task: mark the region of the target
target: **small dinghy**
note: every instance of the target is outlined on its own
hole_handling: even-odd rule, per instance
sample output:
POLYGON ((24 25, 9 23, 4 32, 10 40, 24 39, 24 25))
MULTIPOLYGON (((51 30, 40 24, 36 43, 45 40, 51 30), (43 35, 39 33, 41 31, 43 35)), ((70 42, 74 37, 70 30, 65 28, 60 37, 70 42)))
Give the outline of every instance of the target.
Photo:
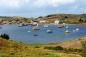
POLYGON ((38 34, 33 34, 33 36, 38 36, 38 34))
POLYGON ((79 31, 79 28, 76 28, 76 31, 79 31))
POLYGON ((28 31, 26 32, 30 32, 32 31, 28 31))

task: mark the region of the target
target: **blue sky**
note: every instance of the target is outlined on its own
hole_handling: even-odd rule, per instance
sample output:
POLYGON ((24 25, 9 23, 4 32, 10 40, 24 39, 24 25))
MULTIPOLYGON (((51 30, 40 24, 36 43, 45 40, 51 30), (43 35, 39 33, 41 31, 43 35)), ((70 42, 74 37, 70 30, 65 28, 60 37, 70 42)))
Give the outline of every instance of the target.
POLYGON ((16 16, 31 17, 35 17, 42 16, 50 14, 54 14, 65 13, 71 14, 69 13, 74 14, 79 14, 86 13, 86 2, 85 4, 86 0, 0 0, 0 16, 16 16))

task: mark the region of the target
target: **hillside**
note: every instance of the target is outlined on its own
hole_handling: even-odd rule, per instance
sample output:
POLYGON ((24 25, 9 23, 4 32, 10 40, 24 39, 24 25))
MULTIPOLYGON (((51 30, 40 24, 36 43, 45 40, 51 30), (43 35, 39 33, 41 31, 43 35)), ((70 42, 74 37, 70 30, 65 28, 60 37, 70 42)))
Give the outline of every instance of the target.
POLYGON ((49 15, 42 17, 41 16, 38 18, 36 19, 42 19, 50 21, 50 23, 52 23, 56 20, 60 20, 62 22, 70 24, 77 24, 86 23, 86 14, 51 14, 53 15, 49 15), (81 18, 85 18, 85 22, 81 22, 80 20, 81 18))
POLYGON ((76 54, 68 53, 60 52, 57 50, 58 51, 46 49, 44 47, 46 46, 42 45, 27 45, 22 43, 18 43, 11 40, 7 40, 0 38, 0 57, 42 57, 40 56, 45 57, 82 57, 80 55, 76 54))
POLYGON ((61 23, 74 24, 86 24, 86 14, 50 14, 52 15, 42 16, 35 18, 28 18, 15 16, 12 17, 8 16, 10 17, 6 16, 0 16, 0 25, 7 24, 21 24, 22 23, 29 24, 33 21, 35 21, 39 23, 41 19, 42 20, 47 20, 48 22, 46 24, 54 23, 55 20, 60 20, 61 23))

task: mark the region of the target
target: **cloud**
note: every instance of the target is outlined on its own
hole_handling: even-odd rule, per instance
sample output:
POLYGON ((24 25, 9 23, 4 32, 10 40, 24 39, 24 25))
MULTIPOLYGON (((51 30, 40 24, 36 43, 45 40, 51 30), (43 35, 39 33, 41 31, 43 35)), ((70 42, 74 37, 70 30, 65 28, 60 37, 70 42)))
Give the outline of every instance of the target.
POLYGON ((0 0, 0 7, 3 7, 1 6, 6 7, 16 8, 17 7, 18 8, 26 3, 30 2, 28 1, 30 0, 0 0))
POLYGON ((57 7, 61 5, 70 4, 75 2, 75 0, 0 0, 0 8, 1 6, 5 7, 18 8, 24 6, 30 7, 28 6, 36 8, 37 7, 41 8, 44 7, 52 6, 53 7, 57 7))
POLYGON ((28 15, 32 16, 36 16, 40 15, 38 16, 43 15, 55 13, 84 13, 85 12, 86 14, 86 9, 85 11, 86 7, 86 2, 85 4, 86 0, 0 0, 0 15, 22 15, 23 17, 23 15, 27 16, 25 15, 30 16, 28 15))
POLYGON ((34 6, 39 6, 40 7, 47 6, 58 7, 58 6, 68 4, 75 3, 76 0, 35 0, 33 3, 34 6))

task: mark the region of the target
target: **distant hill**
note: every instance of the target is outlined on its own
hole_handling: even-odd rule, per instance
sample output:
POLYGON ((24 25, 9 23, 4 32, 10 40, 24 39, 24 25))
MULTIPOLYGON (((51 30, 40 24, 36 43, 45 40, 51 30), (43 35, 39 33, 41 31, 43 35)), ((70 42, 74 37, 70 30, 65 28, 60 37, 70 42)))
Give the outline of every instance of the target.
POLYGON ((39 19, 43 19, 48 20, 52 23, 56 20, 58 19, 63 21, 64 23, 75 24, 86 23, 86 22, 81 22, 80 20, 81 18, 85 18, 86 21, 86 14, 51 14, 53 15, 48 15, 43 17, 41 16, 37 18, 39 19))
MULTIPOLYGON (((40 20, 48 20, 49 22, 48 23, 54 23, 55 20, 60 20, 60 22, 67 23, 67 24, 86 24, 86 14, 51 14, 51 15, 47 15, 47 16, 41 16, 37 18, 26 18, 26 17, 13 16, 13 17, 10 17, 10 16, 0 16, 0 20, 7 20, 10 21, 10 22, 14 20, 18 20, 18 21, 24 21, 28 23, 29 22, 30 24, 31 20, 33 20, 33 21, 35 20, 36 21, 39 22, 40 20), (29 21, 27 22, 27 21, 29 21)), ((2 21, 1 21, 2 22, 2 21)))

